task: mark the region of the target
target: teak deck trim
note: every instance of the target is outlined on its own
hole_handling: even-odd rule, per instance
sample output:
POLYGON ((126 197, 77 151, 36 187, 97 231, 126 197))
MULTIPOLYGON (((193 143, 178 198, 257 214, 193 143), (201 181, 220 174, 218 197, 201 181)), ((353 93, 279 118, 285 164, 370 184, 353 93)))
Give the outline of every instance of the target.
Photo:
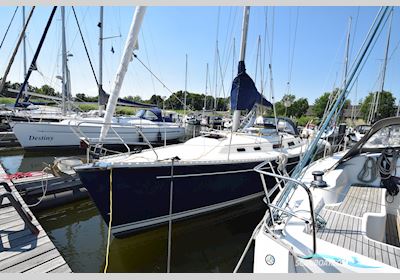
MULTIPOLYGON (((336 245, 376 260, 400 269, 400 248, 377 241, 368 238, 362 230, 362 218, 363 214, 368 212, 373 213, 381 213, 381 199, 385 189, 370 187, 360 187, 352 186, 342 203, 336 206, 326 206, 319 213, 322 218, 327 222, 325 226, 317 231, 317 238, 321 239, 336 245)), ((387 221, 386 227, 392 225, 391 218, 393 217, 388 217, 389 221, 387 221)), ((395 232, 391 229, 385 233, 388 240, 388 234, 395 232)), ((390 236, 390 241, 394 240, 394 236, 390 236)))

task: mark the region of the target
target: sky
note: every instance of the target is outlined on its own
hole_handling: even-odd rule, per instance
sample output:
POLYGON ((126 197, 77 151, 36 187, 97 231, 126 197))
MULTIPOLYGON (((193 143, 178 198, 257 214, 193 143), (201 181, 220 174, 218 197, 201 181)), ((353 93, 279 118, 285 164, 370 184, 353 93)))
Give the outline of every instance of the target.
MULTIPOLYGON (((345 49, 349 18, 352 18, 350 41, 350 66, 378 11, 378 7, 279 7, 251 7, 245 62, 248 73, 255 81, 259 91, 264 90, 266 96, 270 97, 270 77, 268 65, 272 64, 273 92, 276 100, 280 100, 284 94, 289 93, 308 99, 310 104, 323 93, 339 86, 343 78, 345 49)), ((243 8, 239 7, 147 7, 139 38, 139 48, 135 53, 168 88, 159 83, 136 58, 131 62, 121 90, 121 96, 138 95, 144 100, 155 94, 169 97, 171 91, 185 90, 185 84, 188 92, 206 93, 221 97, 229 96, 232 80, 237 71, 240 43, 243 8), (206 66, 208 62, 209 68, 208 84, 206 88, 206 66), (188 59, 186 80, 186 54, 188 59), (216 68, 216 56, 219 60, 216 68), (217 45, 219 56, 216 55, 217 45)), ((104 67, 103 88, 110 93, 120 60, 135 7, 104 7, 104 37, 115 37, 104 40, 104 67)), ((71 74, 72 94, 83 93, 97 96, 97 87, 81 41, 71 7, 66 7, 66 18, 67 49, 71 56, 68 63, 71 74)), ((39 87, 47 83, 61 92, 61 82, 55 77, 61 74, 61 13, 58 9, 37 62, 38 71, 34 71, 30 79, 30 84, 39 87)), ((379 77, 386 47, 388 24, 386 24, 358 80, 349 97, 353 104, 380 87, 379 77)), ((391 91, 398 100, 400 96, 400 56, 398 48, 400 41, 400 10, 397 6, 394 11, 385 86, 385 90, 391 91)), ((98 49, 98 35, 99 7, 75 7, 89 53, 97 74, 99 58, 98 49)), ((51 7, 39 6, 35 11, 27 32, 27 48, 28 66, 31 61, 51 11, 51 7)), ((20 6, 0 52, 0 76, 2 76, 15 46, 21 28, 22 18, 20 6)), ((7 79, 13 82, 23 82, 23 61, 21 47, 7 79)), ((16 7, 1 6, 0 11, 0 39, 2 39, 16 7)), ((26 7, 27 14, 31 7, 26 7)))

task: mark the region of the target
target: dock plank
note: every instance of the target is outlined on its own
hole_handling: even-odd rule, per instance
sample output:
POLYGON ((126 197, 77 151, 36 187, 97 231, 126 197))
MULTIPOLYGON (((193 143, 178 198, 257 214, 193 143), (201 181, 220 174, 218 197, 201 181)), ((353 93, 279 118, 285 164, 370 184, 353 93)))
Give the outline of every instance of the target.
POLYGON ((33 268, 26 271, 24 272, 31 273, 44 273, 49 272, 59 267, 65 263, 64 259, 60 256, 59 256, 49 261, 51 262, 46 262, 39 265, 33 268))
POLYGON ((66 264, 64 264, 48 272, 55 273, 66 273, 71 272, 71 271, 68 265, 66 264))
MULTIPOLYGON (((32 213, 18 192, 10 181, 7 181, 15 198, 21 203, 22 207, 32 218, 32 222, 39 230, 39 235, 33 235, 15 209, 10 204, 0 208, 0 272, 72 272, 69 266, 32 213)), ((0 176, 6 174, 0 163, 0 176)), ((5 199, 3 202, 6 203, 5 199)))
POLYGON ((59 252, 55 249, 48 251, 34 257, 30 258, 26 258, 21 262, 10 267, 6 269, 2 270, 2 272, 13 273, 20 272, 24 272, 35 267, 51 260, 59 256, 59 252))

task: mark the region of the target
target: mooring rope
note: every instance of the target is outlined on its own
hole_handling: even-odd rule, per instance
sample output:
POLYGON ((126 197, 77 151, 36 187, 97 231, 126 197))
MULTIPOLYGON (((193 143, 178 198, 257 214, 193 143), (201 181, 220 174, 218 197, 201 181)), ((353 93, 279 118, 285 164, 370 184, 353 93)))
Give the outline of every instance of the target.
POLYGON ((111 236, 112 220, 112 175, 113 170, 111 167, 110 172, 109 179, 110 183, 109 184, 110 188, 109 195, 109 209, 110 213, 109 214, 109 218, 108 231, 106 252, 105 265, 103 273, 107 273, 108 266, 109 262, 109 256, 111 236))
MULTIPOLYGON (((44 182, 44 175, 46 170, 51 170, 50 168, 46 166, 42 171, 41 180, 42 195, 40 199, 36 203, 32 204, 27 204, 28 207, 34 207, 39 205, 45 197, 47 192, 48 186, 48 178, 46 178, 45 185, 44 182)), ((47 176, 46 177, 48 177, 48 174, 46 173, 47 176)))
POLYGON ((172 233, 172 215, 173 195, 173 191, 174 183, 173 185, 174 175, 174 161, 180 159, 177 157, 175 157, 171 159, 171 173, 170 192, 169 211, 169 216, 168 235, 168 242, 167 261, 167 273, 170 273, 171 257, 171 253, 172 233))

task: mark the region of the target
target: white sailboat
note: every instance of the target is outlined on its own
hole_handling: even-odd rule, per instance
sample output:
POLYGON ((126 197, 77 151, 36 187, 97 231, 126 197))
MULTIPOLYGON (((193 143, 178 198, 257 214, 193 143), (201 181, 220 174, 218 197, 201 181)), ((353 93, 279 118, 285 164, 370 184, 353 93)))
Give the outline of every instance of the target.
MULTIPOLYGON (((146 109, 140 110, 134 117, 113 117, 115 109, 118 102, 118 95, 123 79, 122 71, 126 71, 132 54, 132 50, 129 56, 123 57, 119 71, 116 76, 118 80, 114 87, 113 92, 109 99, 106 113, 104 118, 100 117, 87 117, 80 115, 65 119, 59 122, 37 122, 33 123, 21 122, 12 122, 11 125, 15 135, 22 147, 27 149, 36 148, 73 147, 79 147, 82 137, 91 144, 96 144, 100 143, 112 145, 143 145, 147 142, 158 143, 162 143, 166 141, 176 141, 184 135, 185 131, 183 127, 173 123, 162 115, 161 110, 148 105, 146 109), (112 132, 107 136, 107 132, 103 129, 103 123, 107 123, 106 127, 111 127, 112 132)), ((133 50, 137 40, 137 36, 144 14, 144 10, 134 13, 136 21, 131 27, 130 37, 127 37, 131 43, 129 49, 133 50)), ((66 56, 66 50, 63 46, 63 96, 70 96, 69 90, 68 70, 66 56)), ((63 107, 63 115, 67 115, 66 104, 63 107)), ((63 42, 65 42, 65 30, 63 27, 63 42)), ((64 100, 63 104, 68 103, 64 100)))

